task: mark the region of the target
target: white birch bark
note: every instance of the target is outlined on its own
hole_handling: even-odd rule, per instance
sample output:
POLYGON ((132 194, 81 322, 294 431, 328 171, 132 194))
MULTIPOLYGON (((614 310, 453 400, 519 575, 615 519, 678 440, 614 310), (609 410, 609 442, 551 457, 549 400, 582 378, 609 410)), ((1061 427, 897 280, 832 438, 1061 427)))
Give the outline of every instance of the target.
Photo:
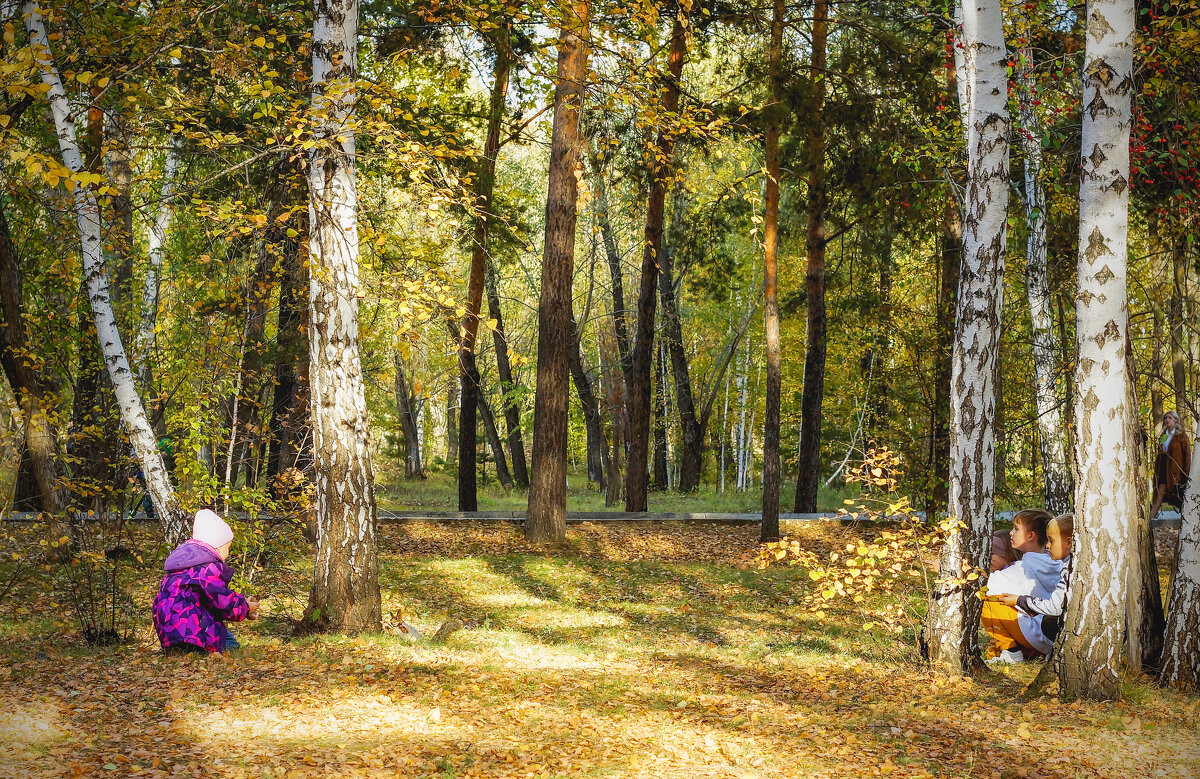
MULTIPOLYGON (((188 530, 177 507, 177 499, 154 435, 144 410, 116 323, 104 265, 99 207, 94 193, 87 186, 77 185, 73 192, 75 213, 81 239, 84 280, 102 353, 113 386, 121 417, 140 463, 150 497, 158 515, 162 520, 167 541, 173 543, 185 538, 188 530)), ((24 18, 34 55, 53 115, 55 130, 64 165, 74 173, 84 172, 84 166, 67 97, 56 66, 45 27, 44 13, 37 1, 29 0, 23 4, 24 18)))
POLYGON ((177 136, 171 135, 165 158, 160 193, 160 205, 153 221, 149 226, 148 241, 149 266, 145 278, 140 323, 137 341, 137 358, 140 362, 138 370, 140 382, 145 391, 149 391, 151 379, 151 353, 153 349, 159 304, 160 282, 167 236, 174 210, 174 188, 180 160, 180 142, 177 136))
POLYGON ((1061 697, 1115 698, 1119 695, 1118 674, 1124 636, 1130 517, 1134 509, 1129 483, 1134 456, 1126 436, 1129 390, 1126 377, 1128 181, 1134 27, 1133 0, 1093 0, 1088 6, 1083 91, 1077 317, 1075 488, 1076 524, 1073 578, 1062 647, 1057 655, 1061 697))
MULTIPOLYGON (((1181 512, 1182 524, 1177 551, 1176 571, 1172 581, 1163 654, 1159 678, 1162 683, 1175 688, 1192 691, 1200 690, 1200 490, 1194 487, 1186 492, 1181 512)), ((1200 485, 1200 457, 1193 454, 1190 472, 1191 485, 1200 485)), ((1192 440, 1200 440, 1200 423, 1192 440)))
POLYGON ((952 437, 949 512, 962 526, 950 534, 943 551, 939 579, 930 608, 927 638, 932 663, 952 675, 966 672, 979 662, 977 638, 980 608, 975 593, 983 580, 963 581, 963 572, 973 567, 987 567, 994 508, 994 446, 999 330, 1005 250, 1008 168, 1007 54, 1004 42, 1000 0, 978 0, 961 8, 963 70, 958 73, 966 93, 967 178, 964 213, 963 255, 958 294, 951 403, 952 437))
POLYGON ((1021 127, 1017 135, 1024 154, 1024 201, 1028 230, 1027 245, 1026 282, 1031 322, 1035 380, 1035 400, 1043 475, 1045 508, 1054 515, 1069 512, 1071 482, 1066 457, 1064 434, 1056 385, 1059 345, 1055 334, 1047 265, 1047 220, 1045 192, 1041 181, 1042 161, 1042 130, 1036 106, 1032 66, 1032 49, 1023 49, 1020 54, 1017 72, 1018 99, 1021 127))
POLYGON ((377 573, 376 528, 377 516, 359 345, 358 318, 358 247, 354 125, 358 0, 314 0, 313 65, 313 110, 317 125, 310 161, 310 323, 309 334, 311 408, 317 493, 316 506, 318 545, 308 620, 318 627, 356 632, 381 630, 381 607, 377 573))

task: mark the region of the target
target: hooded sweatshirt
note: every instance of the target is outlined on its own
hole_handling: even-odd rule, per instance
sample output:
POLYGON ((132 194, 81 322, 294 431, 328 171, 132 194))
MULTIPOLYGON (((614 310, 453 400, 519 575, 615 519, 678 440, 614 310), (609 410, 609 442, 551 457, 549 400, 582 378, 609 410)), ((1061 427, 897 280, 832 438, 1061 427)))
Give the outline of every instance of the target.
POLYGON ((189 644, 211 653, 222 652, 224 639, 223 621, 243 621, 249 613, 249 604, 245 597, 228 587, 233 572, 213 547, 201 541, 190 540, 176 548, 164 562, 165 575, 153 605, 154 625, 163 649, 182 644, 189 644))
MULTIPOLYGON (((987 587, 988 594, 1015 594, 1021 599, 1032 598, 1040 600, 1050 598, 1059 583, 1063 564, 1042 552, 1031 552, 1023 555, 1019 561, 989 576, 987 587)), ((1053 647, 1052 637, 1047 636, 1042 626, 1043 616, 1037 613, 1031 614, 1018 608, 1017 619, 1018 625, 1031 647, 1046 655, 1053 647)))

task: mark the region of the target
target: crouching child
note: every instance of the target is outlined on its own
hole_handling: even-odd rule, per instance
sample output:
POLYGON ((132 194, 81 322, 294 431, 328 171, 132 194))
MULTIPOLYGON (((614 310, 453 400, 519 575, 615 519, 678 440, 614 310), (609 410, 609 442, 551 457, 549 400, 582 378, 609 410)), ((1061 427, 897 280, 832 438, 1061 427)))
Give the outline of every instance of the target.
POLYGON ((1017 595, 1011 594, 989 595, 984 605, 985 609, 1006 608, 1016 613, 1023 620, 1037 620, 1040 638, 1046 644, 1041 651, 1048 654, 1058 636, 1069 596, 1072 568, 1072 551, 1074 526, 1073 515, 1065 514, 1054 518, 1047 526, 1047 550, 1049 557, 1060 563, 1059 577, 1054 588, 1048 595, 1028 594, 1017 595))
POLYGON ((165 575, 153 605, 154 626, 164 651, 205 654, 222 653, 236 648, 240 645, 224 623, 257 618, 258 602, 230 589, 229 584, 234 571, 225 563, 233 538, 233 530, 212 510, 202 509, 194 518, 192 538, 175 549, 164 562, 165 575))

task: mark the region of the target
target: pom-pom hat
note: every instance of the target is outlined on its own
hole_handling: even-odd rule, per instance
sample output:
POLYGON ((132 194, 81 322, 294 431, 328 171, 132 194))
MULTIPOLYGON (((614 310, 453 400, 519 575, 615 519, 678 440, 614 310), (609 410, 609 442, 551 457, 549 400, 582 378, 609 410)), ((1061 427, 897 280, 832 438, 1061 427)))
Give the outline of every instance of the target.
POLYGON ((212 547, 218 548, 232 541, 234 534, 232 530, 223 519, 214 512, 208 509, 201 509, 195 516, 193 524, 192 539, 206 543, 212 547))

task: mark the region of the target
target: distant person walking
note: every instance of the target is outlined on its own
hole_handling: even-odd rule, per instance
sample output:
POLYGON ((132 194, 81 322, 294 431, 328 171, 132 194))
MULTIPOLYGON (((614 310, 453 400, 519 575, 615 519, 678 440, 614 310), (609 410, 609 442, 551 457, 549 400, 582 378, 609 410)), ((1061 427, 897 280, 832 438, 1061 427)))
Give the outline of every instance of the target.
POLYGON ((1163 502, 1181 508, 1184 493, 1187 488, 1191 463, 1191 452, 1190 443, 1185 432, 1179 428, 1179 415, 1174 411, 1167 411, 1163 418, 1163 434, 1160 439, 1155 462, 1155 500, 1150 513, 1152 518, 1156 516, 1163 502))

